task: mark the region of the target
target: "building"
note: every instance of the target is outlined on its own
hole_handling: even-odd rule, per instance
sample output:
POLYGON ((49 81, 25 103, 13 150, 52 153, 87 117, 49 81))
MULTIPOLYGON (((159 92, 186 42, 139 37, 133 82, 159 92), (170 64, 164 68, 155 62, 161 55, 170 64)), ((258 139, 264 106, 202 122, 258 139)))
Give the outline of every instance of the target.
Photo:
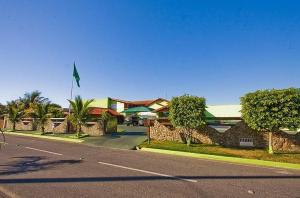
MULTIPOLYGON (((89 105, 91 109, 90 110, 91 114, 96 116, 102 114, 103 112, 107 112, 116 117, 117 117, 119 122, 122 122, 124 118, 126 115, 123 111, 131 108, 138 107, 147 107, 154 110, 157 109, 161 108, 165 106, 168 106, 169 102, 168 100, 161 98, 154 99, 150 100, 132 101, 123 100, 109 97, 101 99, 96 99, 89 105)), ((157 117, 157 113, 151 112, 139 112, 138 115, 147 117, 157 117)))

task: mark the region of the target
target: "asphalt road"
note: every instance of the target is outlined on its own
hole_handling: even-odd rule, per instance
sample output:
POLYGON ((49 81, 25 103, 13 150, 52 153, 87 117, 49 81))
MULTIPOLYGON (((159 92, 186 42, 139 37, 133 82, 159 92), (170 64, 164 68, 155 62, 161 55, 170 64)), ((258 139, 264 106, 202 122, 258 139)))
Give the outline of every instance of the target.
POLYGON ((93 147, 84 145, 44 140, 26 137, 7 136, 7 144, 0 152, 0 197, 26 197, 30 198, 39 197, 111 197, 224 197, 300 197, 300 171, 277 169, 234 164, 175 156, 127 150, 93 147))

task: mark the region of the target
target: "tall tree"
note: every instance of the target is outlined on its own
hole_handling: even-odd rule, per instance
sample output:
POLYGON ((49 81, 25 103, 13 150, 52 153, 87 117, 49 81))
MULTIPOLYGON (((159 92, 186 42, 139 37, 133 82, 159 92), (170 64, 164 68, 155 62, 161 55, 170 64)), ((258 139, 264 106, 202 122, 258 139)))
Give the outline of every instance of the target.
POLYGON ((68 100, 71 106, 72 112, 73 113, 69 116, 69 120, 73 123, 72 124, 76 126, 77 132, 77 137, 79 138, 82 131, 82 126, 86 126, 88 121, 89 121, 92 119, 89 113, 89 105, 95 100, 89 100, 83 101, 81 97, 80 96, 76 96, 74 101, 70 100, 68 100))
POLYGON ((42 136, 45 132, 45 125, 47 122, 48 118, 52 117, 51 116, 51 111, 50 113, 51 108, 51 104, 49 102, 45 103, 37 104, 35 108, 34 114, 37 122, 41 128, 42 132, 42 136))
POLYGON ((273 132, 279 131, 281 127, 282 128, 296 129, 300 127, 300 90, 295 88, 290 88, 288 89, 284 89, 278 90, 274 89, 268 90, 259 90, 255 92, 246 94, 245 96, 241 97, 242 112, 242 116, 243 120, 247 123, 249 127, 255 130, 262 132, 268 132, 269 136, 269 153, 272 154, 273 152, 272 136, 273 132))
POLYGON ((50 114, 51 112, 52 117, 57 118, 63 118, 64 116, 63 110, 61 106, 57 104, 53 103, 50 103, 49 110, 50 114))
POLYGON ((171 121, 172 124, 176 127, 183 128, 184 131, 187 144, 189 146, 191 142, 192 134, 193 129, 197 129, 202 127, 205 123, 204 116, 206 104, 205 99, 206 98, 188 95, 184 95, 177 97, 173 97, 170 104, 170 112, 169 117, 171 121))
POLYGON ((23 103, 25 112, 28 116, 32 116, 33 113, 34 115, 34 112, 38 104, 46 103, 50 102, 49 99, 41 96, 41 92, 36 90, 37 91, 27 92, 25 93, 23 97, 19 98, 19 101, 23 103))
POLYGON ((16 123, 21 120, 24 115, 24 108, 23 104, 17 101, 10 101, 12 102, 8 102, 7 105, 8 116, 9 120, 13 123, 13 131, 17 130, 16 129, 16 123))

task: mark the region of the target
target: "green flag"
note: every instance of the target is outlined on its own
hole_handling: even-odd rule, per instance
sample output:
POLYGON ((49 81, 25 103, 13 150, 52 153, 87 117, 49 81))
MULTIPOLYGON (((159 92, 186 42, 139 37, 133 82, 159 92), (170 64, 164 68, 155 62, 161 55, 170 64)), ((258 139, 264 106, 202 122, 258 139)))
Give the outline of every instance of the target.
POLYGON ((79 80, 80 82, 80 77, 76 68, 76 66, 74 62, 73 76, 75 79, 78 87, 80 87, 79 80))

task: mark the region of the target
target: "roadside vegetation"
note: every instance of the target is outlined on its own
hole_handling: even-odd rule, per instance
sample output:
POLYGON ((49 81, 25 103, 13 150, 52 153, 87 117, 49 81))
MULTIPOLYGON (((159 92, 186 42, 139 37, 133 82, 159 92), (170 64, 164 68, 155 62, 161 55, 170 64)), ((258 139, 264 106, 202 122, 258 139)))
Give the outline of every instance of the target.
POLYGON ((269 154, 267 150, 261 149, 251 149, 231 148, 227 148, 220 146, 214 145, 192 144, 188 147, 183 143, 167 141, 151 141, 151 145, 146 142, 138 146, 141 148, 147 148, 162 149, 175 151, 179 151, 196 153, 214 155, 243 158, 250 159, 266 160, 267 161, 282 162, 300 164, 300 152, 296 153, 282 153, 276 152, 273 154, 269 154))
POLYGON ((72 114, 68 118, 71 123, 76 127, 77 135, 78 139, 80 137, 82 130, 82 126, 87 126, 88 122, 92 120, 92 118, 90 114, 89 113, 89 105, 94 101, 92 100, 83 101, 81 97, 80 96, 76 96, 74 101, 68 100, 71 106, 72 110, 72 114))
POLYGON ((181 128, 183 128, 185 139, 187 146, 190 146, 192 137, 192 133, 193 129, 198 129, 204 126, 205 125, 205 121, 204 116, 206 105, 205 98, 196 96, 186 95, 177 97, 173 97, 170 104, 170 115, 169 115, 171 123, 176 127, 181 128))
POLYGON ((89 104, 94 100, 90 100, 84 101, 80 96, 76 96, 74 100, 68 100, 70 104, 71 110, 71 114, 69 115, 64 114, 62 107, 60 105, 53 103, 47 98, 42 96, 41 92, 37 91, 31 92, 26 92, 23 97, 7 102, 7 105, 0 104, 0 117, 6 115, 9 120, 12 124, 11 129, 5 131, 10 132, 24 133, 36 135, 38 134, 46 136, 69 138, 83 138, 89 136, 86 134, 82 134, 82 127, 84 126, 88 127, 89 122, 100 122, 105 132, 109 130, 116 125, 116 120, 107 112, 105 112, 98 117, 94 117, 90 115, 89 110, 89 104), (45 125, 47 125, 50 118, 65 118, 70 123, 74 126, 76 134, 69 133, 65 134, 59 133, 56 134, 50 133, 45 129, 45 125), (32 131, 16 131, 16 124, 24 118, 29 119, 33 119, 33 126, 32 131))
POLYGON ((23 118, 34 118, 35 122, 34 124, 41 129, 41 134, 43 135, 45 131, 44 126, 48 118, 53 117, 62 116, 63 114, 62 108, 60 105, 53 103, 47 98, 43 97, 39 91, 34 91, 32 92, 26 92, 23 97, 21 97, 18 99, 7 102, 7 104, 1 112, 3 115, 7 113, 9 119, 13 125, 12 131, 16 131, 16 123, 20 121, 23 118))
POLYGON ((269 136, 269 153, 272 154, 273 153, 272 140, 272 136, 273 132, 279 131, 281 128, 285 128, 295 130, 300 127, 300 90, 295 88, 285 89, 277 90, 273 89, 269 90, 259 90, 255 92, 246 94, 245 96, 241 98, 242 110, 242 117, 249 127, 260 132, 268 132, 269 136))

